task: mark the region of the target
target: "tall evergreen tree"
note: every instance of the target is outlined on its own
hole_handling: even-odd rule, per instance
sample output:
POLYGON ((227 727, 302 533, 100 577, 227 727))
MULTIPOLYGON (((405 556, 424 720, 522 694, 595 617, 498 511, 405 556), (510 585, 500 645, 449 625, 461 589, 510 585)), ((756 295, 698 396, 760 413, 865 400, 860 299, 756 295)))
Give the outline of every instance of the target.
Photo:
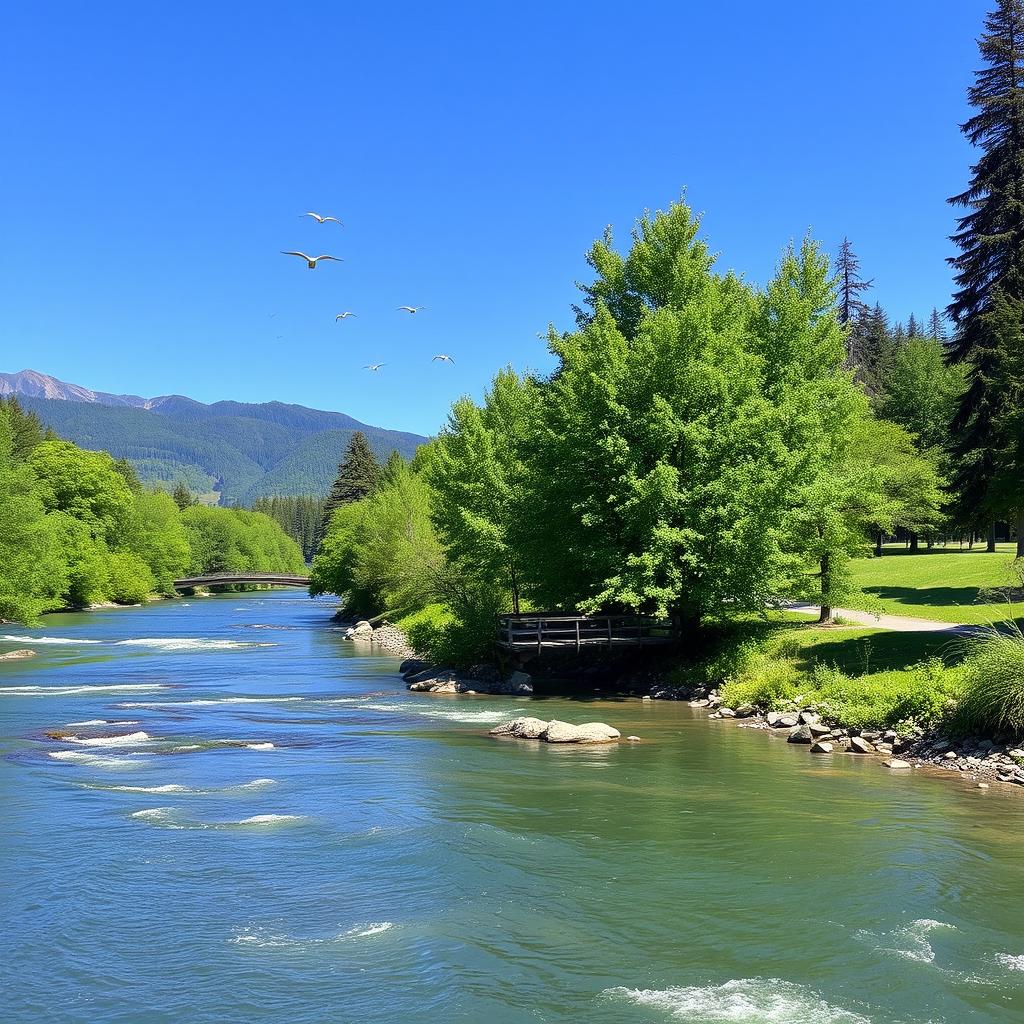
POLYGON ((960 128, 970 142, 981 150, 967 189, 951 198, 951 204, 966 209, 952 238, 961 253, 950 259, 958 288, 947 311, 957 330, 950 346, 951 358, 968 364, 968 383, 953 422, 952 448, 956 461, 954 482, 959 498, 961 520, 978 525, 998 516, 1020 516, 1021 501, 1020 479, 1015 488, 992 485, 1002 475, 997 454, 997 422, 1004 419, 1010 397, 1006 347, 1013 339, 1006 312, 1024 300, 1024 0, 1002 0, 988 17, 978 45, 985 65, 977 74, 967 97, 977 112, 960 128))
POLYGON ((907 334, 908 338, 914 338, 919 337, 921 332, 915 315, 911 313, 908 321, 907 330, 907 334))
POLYGON ((172 498, 179 509, 183 510, 196 504, 196 500, 185 482, 179 481, 175 486, 172 493, 172 498))
POLYGON ((928 337, 937 341, 944 342, 947 340, 947 336, 943 314, 939 312, 938 308, 933 308, 929 321, 928 333, 928 337))
POLYGON ((357 430, 352 436, 346 451, 344 460, 339 464, 336 478, 324 506, 320 535, 324 535, 332 514, 339 507, 359 500, 372 492, 380 479, 381 468, 364 434, 357 430))

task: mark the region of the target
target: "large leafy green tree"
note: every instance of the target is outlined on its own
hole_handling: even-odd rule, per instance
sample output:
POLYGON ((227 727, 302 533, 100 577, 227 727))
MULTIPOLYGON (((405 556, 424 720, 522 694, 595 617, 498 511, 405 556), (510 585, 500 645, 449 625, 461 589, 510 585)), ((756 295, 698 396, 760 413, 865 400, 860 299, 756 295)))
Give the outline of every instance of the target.
POLYGON ((529 431, 537 390, 533 380, 520 378, 514 371, 506 368, 497 374, 481 408, 466 397, 454 403, 447 425, 430 448, 426 471, 436 498, 431 505, 433 520, 450 560, 458 564, 465 575, 474 577, 481 586, 488 584, 508 592, 514 612, 519 613, 523 576, 519 549, 511 539, 517 520, 524 516, 532 518, 528 503, 524 503, 523 485, 525 477, 522 446, 529 431))
POLYGON ((846 353, 827 261, 810 242, 787 255, 773 284, 762 296, 733 276, 713 273, 713 257, 697 236, 699 224, 683 203, 639 222, 627 257, 612 253, 608 236, 591 251, 598 279, 584 290, 590 313, 580 313, 581 331, 549 339, 560 365, 541 392, 535 426, 529 441, 528 490, 532 515, 518 524, 515 539, 527 564, 531 595, 543 605, 668 613, 691 625, 721 613, 763 608, 783 587, 804 555, 784 546, 791 493, 820 467, 808 454, 823 433, 843 429, 859 397, 842 365, 846 353))

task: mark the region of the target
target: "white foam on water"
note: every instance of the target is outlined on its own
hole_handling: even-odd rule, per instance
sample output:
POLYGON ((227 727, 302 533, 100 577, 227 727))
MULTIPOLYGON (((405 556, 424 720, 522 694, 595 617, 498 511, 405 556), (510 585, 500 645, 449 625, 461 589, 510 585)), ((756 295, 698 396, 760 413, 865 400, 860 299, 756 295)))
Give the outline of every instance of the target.
POLYGON ((277 783, 272 779, 261 778, 233 786, 214 788, 202 788, 192 787, 180 784, 169 784, 150 786, 112 785, 82 784, 84 788, 99 789, 115 792, 158 794, 170 794, 211 795, 215 794, 257 790, 277 783))
POLYGON ((210 706, 236 704, 257 704, 301 701, 303 697, 293 696, 269 696, 267 697, 237 697, 207 698, 178 701, 146 702, 122 702, 118 706, 124 708, 138 708, 157 709, 168 707, 210 706))
POLYGON ((352 940, 370 937, 389 931, 395 927, 394 922, 385 921, 363 924, 333 935, 318 937, 302 937, 270 932, 263 929, 249 930, 235 936, 230 940, 233 944, 270 949, 274 948, 303 949, 311 947, 345 943, 352 940))
POLYGON ((1004 967, 1010 970, 1024 972, 1024 954, 1018 955, 1000 953, 996 955, 996 960, 1004 967))
POLYGON ((479 711, 471 711, 465 708, 431 707, 415 704, 399 704, 366 703, 359 705, 359 709, 386 712, 397 712, 416 715, 429 718, 472 724, 485 724, 498 722, 526 713, 521 709, 510 711, 483 710, 479 711))
POLYGON ((11 635, 1 635, 0 641, 41 645, 66 645, 89 644, 98 644, 104 642, 96 639, 65 638, 61 637, 38 637, 11 635))
POLYGON ((911 961, 932 964, 935 959, 935 953, 929 940, 930 934, 938 929, 956 930, 956 926, 944 922, 928 919, 917 919, 910 923, 885 933, 876 933, 864 930, 854 933, 859 940, 872 942, 877 951, 890 953, 911 961))
POLYGON ((246 744, 246 749, 257 750, 265 750, 276 749, 274 744, 270 742, 264 742, 262 743, 254 743, 246 744))
POLYGON ((143 731, 138 731, 133 733, 119 735, 85 738, 74 736, 61 737, 65 740, 82 745, 97 746, 132 746, 150 742, 152 738, 149 734, 143 731))
POLYGON ((722 1021, 741 1024, 870 1024, 870 1018, 829 1004, 808 987, 775 979, 735 979, 718 986, 673 987, 664 989, 632 989, 621 987, 606 990, 604 995, 625 1000, 637 1006, 648 1007, 662 1011, 689 1024, 717 1024, 722 1021))
POLYGON ((267 647, 276 645, 270 642, 249 642, 224 639, 171 637, 169 638, 135 638, 116 641, 116 646, 136 646, 153 649, 167 651, 200 650, 227 650, 254 647, 267 647))
POLYGON ((137 811, 132 813, 129 817, 133 819, 149 822, 165 828, 180 829, 187 827, 173 820, 173 809, 161 808, 151 808, 137 811))
POLYGON ((118 721, 94 719, 67 723, 65 728, 76 727, 101 726, 101 725, 110 726, 126 726, 139 724, 138 721, 132 720, 116 720, 118 721))
POLYGON ((127 694, 162 690, 169 688, 162 684, 100 684, 96 685, 64 686, 22 686, 0 687, 0 696, 60 696, 113 694, 122 693, 127 694))
POLYGON ((282 824, 292 822, 305 820, 305 816, 300 815, 282 814, 262 814, 248 817, 235 822, 228 822, 223 824, 227 825, 250 826, 265 826, 282 824))
POLYGON ((56 760, 79 764, 83 766, 110 769, 131 769, 144 766, 149 762, 133 758, 98 755, 79 751, 59 751, 48 753, 49 757, 56 760))

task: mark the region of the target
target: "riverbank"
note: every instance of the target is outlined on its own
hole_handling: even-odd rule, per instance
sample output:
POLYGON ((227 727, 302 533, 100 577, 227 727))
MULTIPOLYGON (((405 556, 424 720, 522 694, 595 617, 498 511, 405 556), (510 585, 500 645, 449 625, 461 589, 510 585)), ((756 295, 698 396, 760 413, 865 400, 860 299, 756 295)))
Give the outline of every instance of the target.
MULTIPOLYGON (((1011 736, 958 729, 955 714, 963 680, 958 664, 966 650, 949 647, 951 631, 914 631, 797 623, 792 614, 773 623, 753 622, 723 634, 692 658, 622 655, 615 659, 572 656, 542 660, 533 674, 542 693, 549 695, 597 694, 684 701, 696 709, 706 709, 710 720, 731 720, 747 728, 761 728, 805 746, 813 756, 877 757, 892 772, 923 766, 988 785, 993 782, 1024 788, 1024 746, 1011 736)), ((346 625, 346 637, 405 658, 399 670, 410 691, 440 694, 531 695, 534 691, 532 674, 483 664, 461 672, 415 657, 408 637, 396 626, 385 621, 375 628, 366 621, 346 625)))

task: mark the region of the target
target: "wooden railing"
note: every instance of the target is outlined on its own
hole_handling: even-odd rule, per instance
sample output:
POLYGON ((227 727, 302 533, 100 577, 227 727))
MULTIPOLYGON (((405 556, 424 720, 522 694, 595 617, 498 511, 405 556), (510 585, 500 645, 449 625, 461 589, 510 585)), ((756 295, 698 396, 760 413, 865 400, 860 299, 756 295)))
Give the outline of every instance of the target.
POLYGON ((311 579, 305 575, 284 573, 236 571, 238 572, 227 572, 207 573, 175 580, 172 585, 177 589, 185 589, 202 586, 233 584, 257 584, 281 586, 307 587, 311 579))
POLYGON ((672 624, 669 620, 633 615, 610 615, 600 616, 570 615, 562 613, 525 613, 527 614, 501 616, 498 621, 497 642, 500 647, 511 650, 534 649, 539 653, 545 649, 574 649, 578 651, 585 647, 604 646, 610 649, 616 646, 672 643, 677 638, 672 624))

